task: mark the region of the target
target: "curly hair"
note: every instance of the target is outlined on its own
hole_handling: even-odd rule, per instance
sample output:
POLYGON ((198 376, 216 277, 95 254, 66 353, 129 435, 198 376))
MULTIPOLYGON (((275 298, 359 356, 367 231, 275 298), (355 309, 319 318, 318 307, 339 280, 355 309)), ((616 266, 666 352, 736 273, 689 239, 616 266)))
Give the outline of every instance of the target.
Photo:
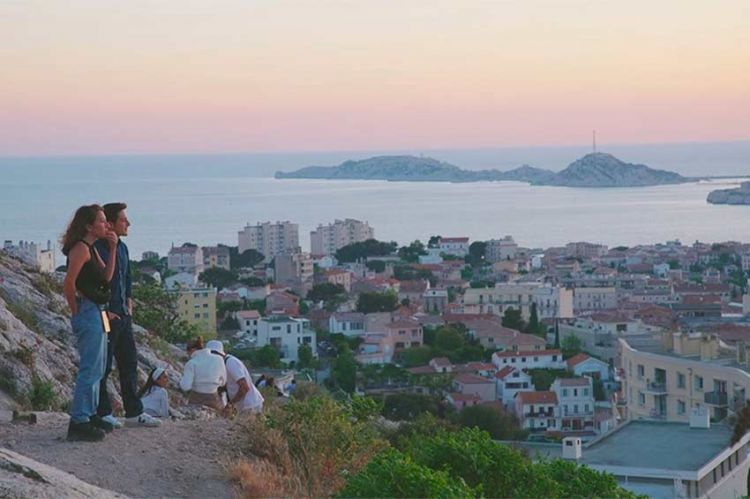
POLYGON ((78 208, 61 239, 62 253, 67 256, 74 245, 86 236, 87 226, 91 225, 95 222, 98 212, 103 211, 103 207, 95 203, 91 205, 85 205, 78 208))

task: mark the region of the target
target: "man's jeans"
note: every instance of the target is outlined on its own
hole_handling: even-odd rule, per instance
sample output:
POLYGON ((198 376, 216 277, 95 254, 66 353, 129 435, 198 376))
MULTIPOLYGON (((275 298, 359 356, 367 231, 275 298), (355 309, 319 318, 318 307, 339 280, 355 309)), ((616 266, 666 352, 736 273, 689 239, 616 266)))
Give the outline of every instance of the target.
POLYGON ((129 418, 139 416, 143 411, 142 403, 138 397, 137 352, 132 330, 132 317, 124 315, 119 319, 111 320, 111 330, 108 341, 106 356, 106 368, 100 386, 98 407, 96 413, 100 416, 105 416, 112 413, 112 409, 107 388, 107 379, 112 369, 113 357, 117 364, 125 416, 129 418))
POLYGON ((77 298, 78 308, 76 315, 71 318, 72 327, 76 337, 76 344, 79 355, 79 368, 76 379, 70 413, 72 421, 76 423, 88 422, 90 416, 96 413, 99 396, 100 384, 105 368, 106 346, 106 339, 101 314, 101 308, 93 302, 85 298, 77 298))

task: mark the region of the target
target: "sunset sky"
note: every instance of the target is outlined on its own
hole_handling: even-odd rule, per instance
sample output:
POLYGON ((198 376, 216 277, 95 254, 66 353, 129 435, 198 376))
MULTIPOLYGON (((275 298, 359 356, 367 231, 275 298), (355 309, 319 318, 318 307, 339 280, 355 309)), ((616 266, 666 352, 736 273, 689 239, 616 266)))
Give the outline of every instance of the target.
POLYGON ((0 0, 0 155, 290 151, 425 148, 463 148, 588 143, 593 128, 610 143, 750 140, 750 0, 451 0, 0 0))

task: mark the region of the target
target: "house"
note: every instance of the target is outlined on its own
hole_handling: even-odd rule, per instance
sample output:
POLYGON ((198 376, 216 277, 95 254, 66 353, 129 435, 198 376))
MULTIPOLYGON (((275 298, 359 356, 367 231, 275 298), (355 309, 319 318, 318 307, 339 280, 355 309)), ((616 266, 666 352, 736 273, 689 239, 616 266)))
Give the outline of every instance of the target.
POLYGON ((609 381, 610 377, 610 368, 609 364, 584 353, 580 353, 566 360, 567 367, 576 376, 588 376, 594 379, 598 379, 602 381, 609 381))
POLYGON ((282 315, 299 316, 299 297, 286 291, 274 290, 266 298, 266 311, 271 315, 282 315))
POLYGON ((168 254, 168 269, 179 273, 183 272, 195 274, 199 274, 204 270, 203 255, 201 248, 187 243, 179 247, 172 247, 168 254))
POLYGON ((504 407, 508 407, 514 404, 515 398, 517 393, 525 391, 535 391, 531 376, 525 371, 517 367, 510 366, 506 366, 496 372, 495 375, 498 398, 502 403, 504 407))
POLYGON ((243 310, 235 313, 235 317, 239 324, 241 331, 252 334, 253 337, 257 337, 258 331, 258 323, 261 317, 258 311, 254 310, 243 310))
POLYGON ((464 394, 456 392, 451 392, 446 395, 446 401, 455 407, 459 411, 467 407, 470 407, 478 405, 482 403, 481 399, 478 395, 474 394, 464 394))
POLYGON ((365 334, 365 314, 356 312, 338 312, 331 314, 328 324, 328 331, 335 334, 338 333, 348 336, 359 336, 365 334))
POLYGON ((514 402, 515 413, 520 423, 522 428, 532 431, 545 431, 556 428, 556 410, 558 403, 556 392, 551 391, 521 391, 516 394, 514 402))
POLYGON ((275 315, 259 319, 258 325, 257 344, 258 349, 270 344, 278 351, 280 358, 283 362, 297 362, 299 358, 299 348, 303 345, 309 346, 312 351, 313 356, 317 356, 316 332, 310 327, 308 319, 279 315, 275 315))
POLYGON ((445 289, 427 289, 422 295, 422 307, 425 312, 442 313, 447 307, 449 300, 448 291, 445 289))
POLYGON ((211 246, 209 247, 202 247, 203 263, 204 269, 215 268, 221 268, 226 270, 230 270, 230 251, 228 246, 211 246))
POLYGON ((565 363, 563 360, 561 351, 556 349, 532 351, 520 352, 522 351, 515 351, 495 352, 492 356, 492 363, 500 369, 507 366, 517 367, 521 369, 532 369, 536 368, 557 369, 561 369, 565 368, 565 363))
POLYGON ((395 347, 396 342, 394 337, 388 334, 382 333, 366 333, 363 338, 358 348, 358 352, 355 358, 361 364, 375 364, 379 365, 392 363, 396 348, 395 347))
POLYGON ((497 395, 496 384, 494 380, 468 373, 456 374, 453 381, 453 385, 456 392, 466 395, 474 394, 479 397, 481 402, 491 402, 497 400, 497 395))
POLYGON ((423 294, 427 292, 430 288, 430 284, 428 280, 406 280, 401 281, 398 293, 398 298, 402 303, 405 299, 414 304, 420 304, 423 294))
POLYGON ((617 295, 615 287, 578 287, 573 290, 573 307, 576 312, 582 311, 601 310, 613 309, 617 308, 617 295))
POLYGON ((441 237, 438 242, 438 247, 441 253, 461 257, 468 255, 469 251, 469 237, 441 237))
POLYGON ((200 330, 208 334, 215 334, 217 328, 216 311, 216 299, 217 293, 216 288, 200 287, 189 287, 183 288, 179 287, 168 290, 169 292, 177 295, 177 312, 180 318, 191 324, 198 326, 200 330))
POLYGON ((557 378, 552 384, 550 389, 556 394, 558 405, 556 415, 558 420, 557 429, 561 431, 578 431, 589 430, 594 431, 594 416, 595 402, 593 392, 593 384, 590 377, 582 378, 557 378))
POLYGON ((352 286, 352 274, 350 271, 342 269, 330 269, 328 270, 324 270, 321 275, 323 280, 328 283, 341 286, 345 289, 347 293, 351 292, 352 286))
POLYGON ((423 330, 421 325, 415 321, 407 319, 395 320, 387 324, 386 329, 388 335, 395 338, 395 346, 396 350, 412 347, 422 346, 423 342, 423 330))

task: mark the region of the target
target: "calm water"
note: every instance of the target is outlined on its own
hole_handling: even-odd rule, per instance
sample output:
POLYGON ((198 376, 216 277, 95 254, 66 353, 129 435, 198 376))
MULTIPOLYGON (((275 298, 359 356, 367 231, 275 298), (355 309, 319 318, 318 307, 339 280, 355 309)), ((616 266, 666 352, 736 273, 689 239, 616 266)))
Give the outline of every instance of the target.
MULTIPOLYGON (((484 240, 510 234, 522 245, 538 247, 557 245, 579 239, 615 245, 657 242, 677 238, 685 242, 735 240, 750 241, 750 207, 714 206, 705 202, 708 191, 734 185, 739 181, 727 180, 633 189, 579 189, 530 186, 514 182, 468 184, 287 180, 258 177, 279 168, 290 169, 309 164, 340 161, 332 155, 279 155, 267 158, 226 157, 145 157, 65 159, 0 159, 0 239, 55 240, 78 204, 124 199, 130 206, 129 215, 134 225, 128 242, 135 257, 145 250, 166 251, 171 245, 189 241, 199 244, 237 243, 237 231, 247 223, 269 220, 289 220, 299 223, 302 247, 309 250, 309 231, 319 224, 347 217, 367 220, 375 229, 377 238, 403 243, 437 234, 484 240)), ((694 165, 687 174, 750 174, 750 168, 737 170, 742 161, 734 154, 732 162, 709 161, 702 171, 694 165)), ((640 157, 622 157, 630 161, 647 161, 640 157)))

